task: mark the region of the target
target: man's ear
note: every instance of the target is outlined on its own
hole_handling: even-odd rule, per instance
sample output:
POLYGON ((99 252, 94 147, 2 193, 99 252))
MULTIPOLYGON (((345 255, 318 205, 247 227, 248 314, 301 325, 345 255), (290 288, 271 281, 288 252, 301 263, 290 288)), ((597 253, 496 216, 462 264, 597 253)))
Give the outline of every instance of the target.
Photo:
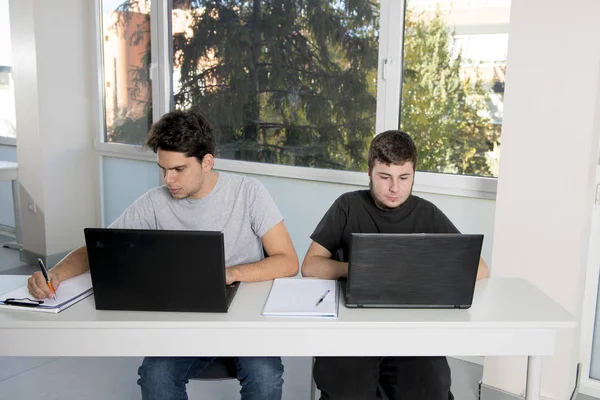
POLYGON ((369 167, 367 172, 369 177, 373 176, 372 175, 372 172, 370 168, 369 167))
POLYGON ((214 166, 214 158, 212 154, 207 154, 203 157, 202 162, 202 169, 206 171, 210 171, 214 166))

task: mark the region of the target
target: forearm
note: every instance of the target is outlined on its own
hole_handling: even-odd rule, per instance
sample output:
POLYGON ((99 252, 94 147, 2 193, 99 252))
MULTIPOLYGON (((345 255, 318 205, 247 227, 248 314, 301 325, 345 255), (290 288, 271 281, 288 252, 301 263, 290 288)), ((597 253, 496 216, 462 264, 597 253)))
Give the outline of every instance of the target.
POLYGON ((60 281, 62 281, 81 274, 89 270, 89 264, 86 246, 83 246, 73 251, 66 256, 49 271, 57 273, 60 281))
POLYGON ((279 254, 267 257, 254 263, 245 264, 234 266, 227 268, 228 283, 237 281, 244 282, 255 282, 266 281, 281 277, 287 277, 296 275, 298 271, 298 261, 296 255, 289 255, 279 254))
POLYGON ((332 260, 333 259, 317 256, 309 256, 304 259, 302 267, 302 275, 306 277, 315 277, 325 279, 337 279, 343 277, 347 277, 348 273, 348 263, 332 260))

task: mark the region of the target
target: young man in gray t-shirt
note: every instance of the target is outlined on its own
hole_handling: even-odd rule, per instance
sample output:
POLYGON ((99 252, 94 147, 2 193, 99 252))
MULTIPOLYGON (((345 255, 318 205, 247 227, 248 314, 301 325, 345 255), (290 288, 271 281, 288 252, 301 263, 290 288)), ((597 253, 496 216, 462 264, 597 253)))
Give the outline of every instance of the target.
MULTIPOLYGON (((256 179, 214 171, 215 136, 208 122, 196 112, 174 111, 163 116, 151 129, 147 144, 157 155, 157 162, 163 173, 165 185, 148 191, 131 205, 111 224, 111 228, 178 230, 207 230, 223 232, 225 241, 226 284, 238 281, 249 282, 269 280, 279 277, 296 275, 298 268, 298 258, 280 212, 264 186, 256 179), (269 257, 263 258, 263 248, 269 257)), ((146 357, 138 371, 143 399, 187 399, 186 386, 188 379, 198 376, 216 357, 146 357)), ((283 366, 279 357, 238 357, 236 361, 243 400, 276 400, 281 398, 283 366)), ((82 246, 70 254, 48 272, 54 290, 58 289, 61 281, 89 270, 86 247, 82 246)), ((29 279, 28 287, 31 294, 37 298, 51 297, 52 293, 41 273, 36 271, 29 279)))

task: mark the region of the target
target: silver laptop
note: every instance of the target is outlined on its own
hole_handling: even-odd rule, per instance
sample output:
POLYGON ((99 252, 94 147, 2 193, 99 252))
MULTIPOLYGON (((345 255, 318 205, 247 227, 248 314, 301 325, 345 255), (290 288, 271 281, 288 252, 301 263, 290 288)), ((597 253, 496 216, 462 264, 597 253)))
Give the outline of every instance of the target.
POLYGON ((482 234, 367 234, 353 233, 350 247, 348 279, 341 283, 347 307, 410 308, 467 308, 471 307, 483 239, 482 234))

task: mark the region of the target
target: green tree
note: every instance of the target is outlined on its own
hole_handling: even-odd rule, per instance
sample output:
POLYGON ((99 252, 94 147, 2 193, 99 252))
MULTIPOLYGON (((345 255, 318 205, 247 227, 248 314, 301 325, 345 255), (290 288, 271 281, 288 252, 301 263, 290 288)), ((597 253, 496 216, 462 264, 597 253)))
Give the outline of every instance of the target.
POLYGON ((175 107, 182 109, 198 109, 210 119, 217 130, 220 154, 227 158, 341 169, 365 169, 366 147, 374 134, 376 102, 375 81, 377 58, 378 6, 375 0, 351 0, 343 2, 336 0, 311 1, 299 0, 242 1, 238 0, 180 0, 173 6, 188 11, 191 18, 191 35, 174 35, 175 68, 180 68, 180 86, 175 92, 175 107))
POLYGON ((408 9, 406 14, 404 48, 404 70, 400 121, 402 129, 411 134, 415 141, 419 152, 418 168, 425 171, 480 175, 489 176, 490 172, 485 153, 493 148, 493 140, 497 140, 497 129, 488 117, 480 115, 488 108, 486 101, 490 89, 477 76, 469 78, 461 77, 461 69, 462 55, 454 56, 452 52, 453 44, 453 36, 439 11, 429 20, 423 15, 418 15, 408 9))

